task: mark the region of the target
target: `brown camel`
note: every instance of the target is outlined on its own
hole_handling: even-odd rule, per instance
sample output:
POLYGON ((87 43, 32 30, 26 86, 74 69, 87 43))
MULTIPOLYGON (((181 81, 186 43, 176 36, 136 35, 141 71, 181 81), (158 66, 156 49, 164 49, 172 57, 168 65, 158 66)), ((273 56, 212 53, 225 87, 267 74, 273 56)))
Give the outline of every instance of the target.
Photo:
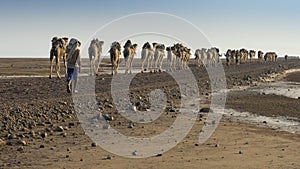
POLYGON ((113 42, 109 51, 110 55, 111 63, 112 64, 111 71, 112 76, 115 72, 116 75, 118 70, 120 60, 121 50, 121 46, 119 42, 113 42))
POLYGON ((56 68, 55 66, 56 73, 58 78, 62 78, 60 76, 60 61, 61 57, 63 58, 65 69, 65 74, 67 74, 66 56, 66 47, 68 42, 68 38, 64 37, 64 38, 53 37, 51 43, 52 41, 52 47, 50 51, 50 73, 49 78, 52 78, 52 73, 54 57, 56 62, 56 68))

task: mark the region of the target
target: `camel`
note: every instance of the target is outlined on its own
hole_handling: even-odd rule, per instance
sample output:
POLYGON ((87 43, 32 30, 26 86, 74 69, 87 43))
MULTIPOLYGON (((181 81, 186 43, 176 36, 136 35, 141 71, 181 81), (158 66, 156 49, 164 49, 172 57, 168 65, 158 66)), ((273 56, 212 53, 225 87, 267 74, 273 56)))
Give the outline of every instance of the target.
POLYGON ((242 48, 243 49, 240 49, 239 53, 240 51, 240 63, 242 63, 247 62, 248 58, 248 51, 246 49, 242 48))
POLYGON ((121 50, 121 46, 119 42, 113 42, 109 51, 110 55, 111 63, 112 64, 111 71, 112 76, 113 74, 117 74, 118 69, 120 60, 121 50))
POLYGON ((153 48, 151 48, 151 46, 149 42, 147 42, 143 45, 142 50, 141 56, 142 62, 142 68, 141 73, 150 69, 150 72, 152 72, 152 64, 154 57, 154 53, 158 44, 159 43, 152 43, 153 48), (147 60, 147 67, 148 68, 144 69, 144 65, 147 60))
POLYGON ((264 53, 262 51, 258 51, 258 58, 259 62, 262 62, 263 56, 264 53))
POLYGON ((176 65, 176 60, 175 49, 172 45, 172 47, 168 47, 166 48, 167 54, 167 58, 168 66, 167 70, 172 71, 173 71, 177 68, 175 67, 176 65))
POLYGON ((56 65, 55 70, 58 78, 62 78, 60 76, 60 61, 61 57, 63 58, 65 70, 65 74, 67 74, 66 54, 66 47, 68 42, 68 38, 64 37, 64 38, 53 37, 51 41, 52 43, 52 47, 50 51, 50 73, 49 78, 52 78, 53 62, 55 57, 56 65))
POLYGON ((100 41, 97 39, 93 39, 90 44, 89 49, 88 47, 88 51, 90 62, 90 73, 92 76, 92 69, 95 75, 99 72, 98 71, 100 63, 100 57, 102 53, 102 47, 104 43, 104 41, 100 41))
POLYGON ((181 70, 185 69, 184 68, 184 64, 185 58, 184 60, 185 55, 184 50, 184 46, 182 44, 176 43, 178 44, 174 44, 174 46, 173 46, 175 50, 175 52, 174 52, 177 58, 177 65, 180 69, 181 70))
POLYGON ((196 49, 195 51, 195 55, 194 53, 195 57, 196 63, 199 68, 202 64, 200 63, 203 62, 202 58, 202 54, 201 49, 196 49))
POLYGON ((232 50, 228 49, 225 55, 226 59, 227 66, 228 65, 229 65, 234 62, 234 58, 233 51, 232 50))
POLYGON ((252 61, 252 60, 255 56, 256 52, 257 51, 251 50, 250 49, 249 54, 250 61, 252 61))
POLYGON ((132 73, 132 64, 135 53, 136 55, 136 50, 138 45, 137 44, 133 44, 132 46, 130 39, 129 41, 128 39, 124 46, 123 54, 124 56, 126 69, 125 70, 125 74, 129 73, 127 72, 129 71, 131 75, 132 73))
POLYGON ((186 47, 184 47, 183 54, 183 63, 184 65, 183 66, 186 71, 188 68, 188 63, 190 59, 191 54, 190 51, 192 50, 186 47))
POLYGON ((155 63, 154 68, 154 72, 158 72, 156 71, 162 72, 162 66, 163 58, 165 55, 165 51, 164 53, 165 47, 166 46, 162 44, 158 44, 160 45, 157 45, 154 55, 154 63, 155 61, 154 65, 155 63))
POLYGON ((264 55, 264 59, 267 63, 267 61, 275 62, 277 59, 277 54, 274 52, 268 52, 264 55))

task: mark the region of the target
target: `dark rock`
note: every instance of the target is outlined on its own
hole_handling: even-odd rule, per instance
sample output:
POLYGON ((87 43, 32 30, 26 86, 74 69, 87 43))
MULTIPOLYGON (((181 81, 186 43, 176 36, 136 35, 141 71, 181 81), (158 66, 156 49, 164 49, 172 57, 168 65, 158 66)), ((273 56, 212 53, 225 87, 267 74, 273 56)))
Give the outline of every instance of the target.
POLYGON ((45 148, 45 146, 44 145, 40 145, 40 148, 45 148))
POLYGON ((109 121, 113 121, 115 119, 113 117, 107 114, 103 113, 102 115, 105 120, 109 121))
POLYGON ((163 155, 160 153, 155 156, 157 157, 161 157, 163 155))
POLYGON ((267 124, 267 121, 263 121, 264 124, 267 124))
POLYGON ((209 113, 211 109, 209 108, 201 108, 199 112, 208 113, 209 113))
POLYGON ((55 131, 60 132, 64 131, 64 128, 61 126, 57 126, 55 129, 55 131))
POLYGON ((10 140, 9 139, 6 143, 6 145, 12 146, 13 144, 14 143, 10 140))
POLYGON ((70 126, 75 126, 75 123, 74 122, 70 122, 69 125, 70 126))
POLYGON ((92 147, 96 147, 97 145, 94 141, 91 145, 92 147))
POLYGON ((27 145, 27 142, 24 140, 20 140, 19 139, 18 144, 21 144, 23 146, 27 145))
POLYGON ((41 137, 43 138, 45 138, 49 135, 45 132, 41 132, 41 137))
POLYGON ((8 139, 14 139, 18 137, 14 134, 9 134, 8 137, 8 139))
POLYGON ((24 147, 22 146, 18 148, 17 151, 21 152, 24 151, 24 147))
POLYGON ((128 128, 133 128, 134 127, 134 123, 133 125, 132 123, 128 125, 128 128))

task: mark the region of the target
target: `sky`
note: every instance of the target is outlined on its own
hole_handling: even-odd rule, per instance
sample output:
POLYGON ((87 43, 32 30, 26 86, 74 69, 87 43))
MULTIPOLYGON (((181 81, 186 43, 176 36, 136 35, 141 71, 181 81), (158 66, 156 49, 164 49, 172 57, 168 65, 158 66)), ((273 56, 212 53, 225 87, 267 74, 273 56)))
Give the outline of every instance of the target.
MULTIPOLYGON (((86 49, 90 42, 91 38, 97 38, 104 41, 104 52, 114 40, 120 41, 129 38, 133 38, 140 46, 147 41, 157 41, 163 43, 169 44, 182 41, 187 44, 194 50, 197 48, 201 48, 207 44, 200 42, 204 41, 208 42, 213 46, 220 48, 221 52, 225 53, 228 48, 235 49, 243 48, 267 51, 275 51, 281 56, 286 54, 294 56, 300 56, 300 1, 296 0, 191 0, 182 1, 168 0, 160 1, 162 0, 140 1, 136 0, 126 1, 117 0, 109 1, 93 0, 69 1, 53 0, 49 1, 37 0, 0 0, 0 57, 49 57, 49 53, 51 46, 50 42, 53 36, 64 36, 77 38, 83 43, 82 48, 86 49), (196 29, 200 35, 195 35, 196 29), (152 19, 149 15, 153 15, 152 19)), ((88 52, 82 50, 83 56, 88 52)))

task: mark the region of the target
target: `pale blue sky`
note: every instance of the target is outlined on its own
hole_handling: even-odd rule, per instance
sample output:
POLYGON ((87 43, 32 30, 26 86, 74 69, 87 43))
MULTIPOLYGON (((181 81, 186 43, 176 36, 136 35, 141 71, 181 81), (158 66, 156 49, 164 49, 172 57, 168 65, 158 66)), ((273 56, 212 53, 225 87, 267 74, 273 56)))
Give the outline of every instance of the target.
MULTIPOLYGON (((129 14, 145 12, 159 12, 168 13, 183 18, 198 27, 206 36, 213 45, 219 47, 223 53, 228 48, 238 48, 261 49, 265 51, 275 51, 280 55, 288 54, 291 55, 300 55, 300 1, 294 0, 211 0, 204 1, 200 0, 175 1, 173 0, 158 1, 154 0, 148 1, 136 1, 138 0, 124 1, 117 0, 109 1, 99 1, 95 0, 81 1, 69 1, 53 0, 49 1, 35 0, 28 0, 24 1, 20 0, 1 0, 0 4, 0 44, 1 48, 0 53, 1 57, 17 56, 21 57, 25 56, 36 57, 49 57, 50 41, 53 36, 57 35, 62 36, 75 37, 81 40, 83 44, 88 43, 89 38, 100 28, 113 20, 129 14)), ((111 43, 104 39, 106 47, 111 43)), ((118 31, 126 31, 120 27, 118 31)), ((133 23, 132 27, 138 26, 133 23)))

